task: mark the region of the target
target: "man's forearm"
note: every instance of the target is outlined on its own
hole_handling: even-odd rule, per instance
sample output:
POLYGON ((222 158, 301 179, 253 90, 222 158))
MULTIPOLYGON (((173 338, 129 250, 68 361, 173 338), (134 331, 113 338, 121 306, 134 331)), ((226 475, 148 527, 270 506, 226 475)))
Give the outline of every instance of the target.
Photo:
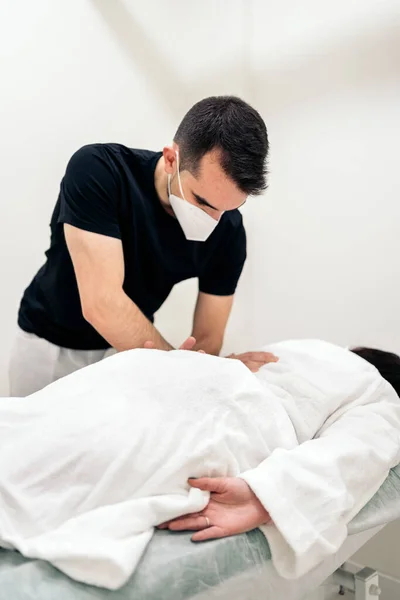
POLYGON ((223 340, 215 337, 209 336, 205 336, 196 338, 196 344, 194 350, 198 351, 199 350, 203 350, 205 353, 217 356, 220 354, 223 342, 223 340))
POLYGON ((170 350, 174 348, 169 344, 135 304, 123 291, 105 298, 98 298, 94 304, 84 310, 84 315, 87 321, 109 342, 111 346, 120 351, 141 347, 143 347, 144 343, 150 341, 154 343, 155 347, 164 350, 170 350))

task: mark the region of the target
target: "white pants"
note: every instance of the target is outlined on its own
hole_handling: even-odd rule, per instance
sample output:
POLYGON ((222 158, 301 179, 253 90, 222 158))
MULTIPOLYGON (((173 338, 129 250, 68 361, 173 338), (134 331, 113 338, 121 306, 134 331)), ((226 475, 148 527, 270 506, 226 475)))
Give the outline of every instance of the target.
POLYGON ((95 363, 116 352, 113 348, 105 350, 75 350, 59 347, 33 334, 28 333, 18 328, 11 355, 9 371, 10 396, 17 397, 24 397, 38 391, 53 382, 75 371, 91 364, 95 363))

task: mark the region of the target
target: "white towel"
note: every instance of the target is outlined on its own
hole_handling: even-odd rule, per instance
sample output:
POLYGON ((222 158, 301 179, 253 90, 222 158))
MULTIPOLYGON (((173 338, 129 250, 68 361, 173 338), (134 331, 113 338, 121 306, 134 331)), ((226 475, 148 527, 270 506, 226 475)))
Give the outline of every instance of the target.
POLYGON ((400 463, 400 400, 393 388, 382 378, 374 367, 353 353, 330 344, 318 341, 293 341, 271 346, 270 350, 283 358, 276 365, 261 370, 257 376, 270 390, 275 388, 298 434, 299 445, 291 449, 278 448, 260 465, 242 475, 271 515, 274 524, 260 527, 269 541, 273 562, 280 575, 286 578, 294 578, 302 576, 340 548, 347 536, 347 525, 375 493, 386 478, 390 469, 400 463))
POLYGON ((24 399, 1 399, 0 404, 0 544, 18 549, 23 555, 48 560, 71 577, 84 582, 113 589, 125 583, 134 570, 157 524, 183 514, 203 509, 208 501, 208 494, 188 487, 187 480, 190 476, 235 475, 260 463, 277 446, 294 447, 296 439, 290 420, 282 406, 239 361, 180 351, 170 352, 136 350, 119 354, 73 374, 24 399))
POLYGON ((271 348, 281 356, 281 362, 263 368, 256 378, 239 361, 186 352, 166 352, 139 350, 122 353, 68 376, 25 399, 0 399, 0 546, 17 549, 26 556, 45 559, 75 579, 114 590, 124 584, 135 569, 153 533, 154 525, 177 516, 205 508, 209 495, 188 487, 187 477, 241 475, 249 482, 276 522, 274 527, 263 528, 270 542, 276 569, 286 577, 297 576, 314 566, 341 543, 347 522, 380 486, 390 467, 399 462, 400 402, 391 387, 382 380, 376 371, 354 355, 321 342, 282 344, 271 348), (320 451, 307 451, 308 445, 322 443, 320 451), (306 442, 320 430, 321 439, 306 442), (350 418, 352 427, 340 424, 350 418))

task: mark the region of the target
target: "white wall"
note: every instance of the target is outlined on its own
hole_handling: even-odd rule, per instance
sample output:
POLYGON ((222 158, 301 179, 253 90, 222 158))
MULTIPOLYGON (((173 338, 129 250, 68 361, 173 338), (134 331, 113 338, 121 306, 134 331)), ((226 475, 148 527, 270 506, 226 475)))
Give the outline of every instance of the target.
MULTIPOLYGON (((7 392, 6 368, 20 294, 41 263, 48 243, 48 224, 66 162, 76 147, 95 141, 118 141, 132 146, 158 148, 170 140, 183 113, 195 100, 211 94, 236 93, 253 103, 266 118, 271 140, 270 189, 263 199, 253 199, 245 210, 249 240, 249 261, 243 277, 227 337, 226 349, 244 349, 285 337, 318 336, 343 344, 374 344, 400 351, 400 287, 398 275, 400 248, 400 191, 398 135, 400 122, 400 63, 399 6, 396 0, 338 0, 334 4, 313 0, 228 0, 207 0, 196 3, 183 0, 143 2, 138 0, 3 0, 0 4, 1 91, 0 96, 0 264, 1 302, 0 395, 7 392)), ((177 343, 188 334, 195 290, 194 281, 178 287, 160 313, 156 322, 171 341, 177 343)), ((396 528, 383 533, 388 554, 394 546, 396 528)), ((399 561, 388 564, 390 572, 400 571, 399 561)))
POLYGON ((254 3, 256 16, 252 52, 254 100, 268 121, 271 138, 271 186, 266 198, 258 202, 252 214, 252 236, 257 276, 254 280, 255 313, 260 320, 257 341, 293 336, 317 336, 345 344, 374 344, 400 351, 400 283, 397 276, 400 250, 400 193, 398 134, 400 130, 400 4, 395 14, 395 3, 340 1, 327 12, 326 3, 309 0, 298 3, 288 0, 274 3, 273 19, 269 4, 260 0, 254 3))

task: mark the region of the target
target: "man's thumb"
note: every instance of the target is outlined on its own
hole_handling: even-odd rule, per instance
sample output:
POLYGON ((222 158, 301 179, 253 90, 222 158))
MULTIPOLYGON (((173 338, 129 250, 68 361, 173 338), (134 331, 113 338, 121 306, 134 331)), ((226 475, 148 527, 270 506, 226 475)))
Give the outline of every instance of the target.
POLYGON ((179 349, 182 350, 192 350, 196 344, 196 339, 192 336, 190 336, 180 347, 179 349))

